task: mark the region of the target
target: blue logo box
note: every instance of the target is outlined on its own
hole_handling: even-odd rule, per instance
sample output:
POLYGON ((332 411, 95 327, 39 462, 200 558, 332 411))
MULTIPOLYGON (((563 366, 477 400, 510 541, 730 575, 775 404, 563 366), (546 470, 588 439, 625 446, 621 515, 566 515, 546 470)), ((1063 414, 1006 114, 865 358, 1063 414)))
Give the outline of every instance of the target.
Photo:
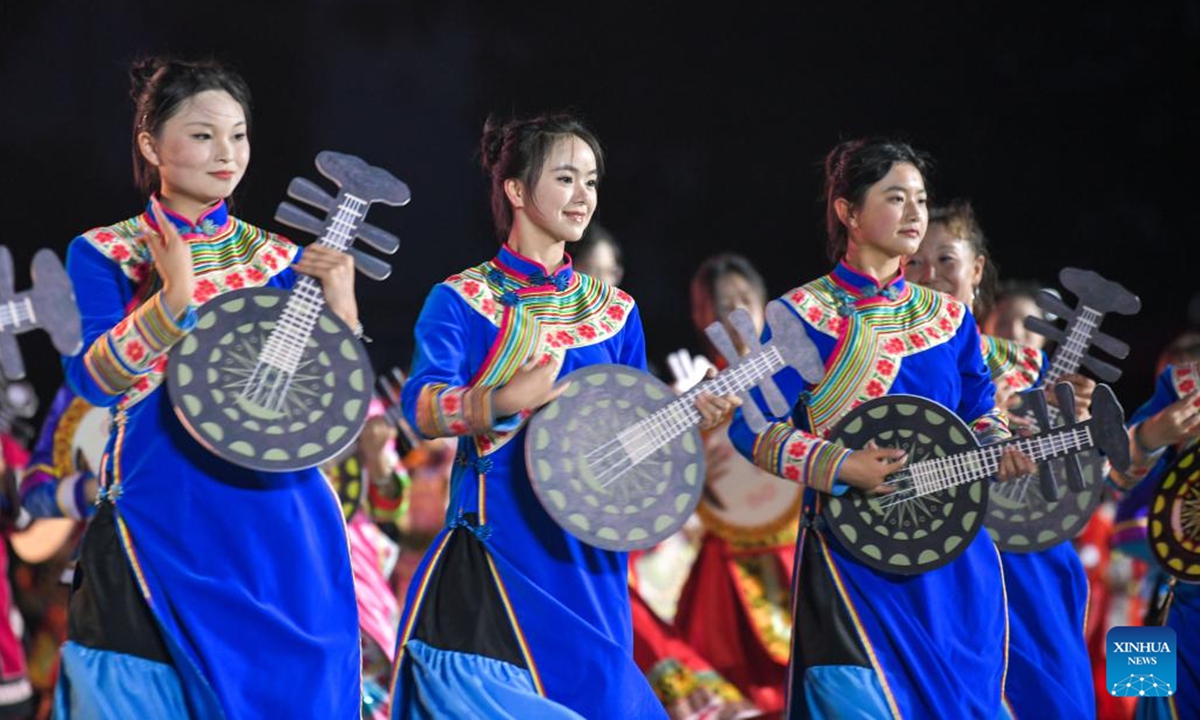
POLYGON ((1106 678, 1108 690, 1111 695, 1121 697, 1163 697, 1173 695, 1176 689, 1176 633, 1171 627, 1113 627, 1106 635, 1106 678))

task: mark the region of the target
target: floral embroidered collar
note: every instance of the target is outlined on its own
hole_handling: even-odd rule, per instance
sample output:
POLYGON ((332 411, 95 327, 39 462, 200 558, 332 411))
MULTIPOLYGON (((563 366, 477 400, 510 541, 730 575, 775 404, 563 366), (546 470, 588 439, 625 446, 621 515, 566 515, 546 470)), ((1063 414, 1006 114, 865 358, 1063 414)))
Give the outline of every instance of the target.
MULTIPOLYGON (((226 228, 231 221, 225 200, 222 200, 203 213, 194 223, 182 216, 170 210, 163 204, 163 210, 166 216, 176 228, 184 239, 199 237, 211 237, 216 235, 226 228)), ((158 228, 151 207, 153 202, 148 202, 145 212, 144 217, 148 225, 157 232, 158 228)))
POLYGON ((554 285, 559 292, 567 288, 574 274, 573 264, 569 254, 564 254, 564 264, 555 274, 547 273, 546 268, 536 261, 521 255, 504 244, 492 262, 493 268, 490 272, 490 281, 503 288, 507 277, 518 282, 518 287, 531 286, 554 285))

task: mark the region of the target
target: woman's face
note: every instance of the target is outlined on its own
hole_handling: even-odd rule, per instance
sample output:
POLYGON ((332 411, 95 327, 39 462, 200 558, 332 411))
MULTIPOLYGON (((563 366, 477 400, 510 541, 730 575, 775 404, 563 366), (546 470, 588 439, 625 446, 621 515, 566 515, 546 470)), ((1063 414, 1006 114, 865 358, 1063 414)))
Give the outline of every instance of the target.
POLYGON ((161 179, 161 195, 177 204, 209 206, 231 195, 243 176, 250 158, 250 148, 244 109, 230 94, 222 90, 205 90, 183 101, 178 111, 164 123, 155 137, 143 132, 139 137, 139 147, 148 161, 157 168, 161 179))
POLYGON ((917 167, 908 163, 896 163, 883 178, 869 188, 860 205, 848 209, 846 220, 850 241, 859 244, 859 251, 888 258, 910 255, 916 251, 927 229, 928 217, 924 179, 917 167))
POLYGON ((1040 334, 1027 330, 1024 325, 1025 318, 1031 316, 1043 319, 1043 314, 1033 298, 1023 295, 1012 295, 998 301, 995 308, 987 318, 984 329, 987 334, 1012 340, 1021 345, 1041 349, 1045 343, 1045 338, 1040 334))
POLYGON ((598 173, 595 155, 588 143, 573 135, 556 140, 547 156, 541 174, 528 201, 523 205, 525 214, 533 224, 556 241, 574 242, 579 240, 591 219, 597 204, 598 173))
POLYGON ((973 302, 976 288, 981 280, 986 258, 976 255, 969 242, 953 235, 944 223, 938 222, 929 227, 928 231, 917 252, 910 256, 905 269, 906 280, 947 293, 970 306, 973 302))
POLYGON ((753 322, 757 335, 761 336, 765 324, 764 311, 766 300, 742 274, 737 272, 727 272, 715 280, 713 303, 718 318, 724 323, 731 334, 737 338, 736 332, 727 322, 728 315, 736 309, 744 309, 748 311, 753 322))

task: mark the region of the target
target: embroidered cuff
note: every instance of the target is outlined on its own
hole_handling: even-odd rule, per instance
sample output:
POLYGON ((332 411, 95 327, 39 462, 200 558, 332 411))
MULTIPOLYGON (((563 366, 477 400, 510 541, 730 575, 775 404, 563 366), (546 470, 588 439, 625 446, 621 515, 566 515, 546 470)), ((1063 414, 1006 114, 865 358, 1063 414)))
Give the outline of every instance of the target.
POLYGON ((90 375, 101 389, 111 395, 119 395, 135 383, 138 376, 150 370, 155 360, 176 342, 183 338, 195 325, 197 318, 193 306, 189 305, 181 318, 174 318, 167 311, 160 291, 109 331, 94 342, 85 355, 84 361, 90 375))
POLYGON ((422 388, 417 405, 417 421, 420 432, 428 438, 464 435, 481 435, 495 427, 492 404, 493 387, 485 386, 476 387, 468 386, 451 387, 445 384, 432 384, 422 388))
POLYGON ((753 453, 754 462, 758 467, 779 476, 827 493, 846 490, 844 486, 836 489, 834 483, 841 466, 845 459, 852 451, 797 429, 786 423, 775 423, 756 438, 753 453))
POLYGON ((1155 466, 1166 451, 1166 447, 1161 447, 1152 451, 1144 447, 1139 438, 1139 430, 1143 424, 1139 423, 1128 429, 1129 443, 1131 462, 1129 468, 1123 472, 1113 468, 1109 476, 1118 488, 1127 490, 1137 485, 1155 466))
POLYGON ((1006 414, 1000 408, 993 408, 992 410, 977 418, 971 423, 972 431, 981 445, 987 445, 1004 440, 1009 439, 1012 435, 1008 425, 1006 414))

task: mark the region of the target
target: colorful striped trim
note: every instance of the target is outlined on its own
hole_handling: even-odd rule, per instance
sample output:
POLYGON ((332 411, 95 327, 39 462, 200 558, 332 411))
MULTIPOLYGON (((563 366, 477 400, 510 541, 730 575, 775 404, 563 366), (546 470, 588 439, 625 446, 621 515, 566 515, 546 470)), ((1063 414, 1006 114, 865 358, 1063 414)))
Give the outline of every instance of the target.
POLYGON ((846 412, 869 400, 886 395, 895 380, 903 358, 947 342, 956 334, 966 314, 965 306, 947 295, 908 283, 894 300, 883 295, 847 299, 847 292, 839 286, 831 274, 784 294, 783 298, 804 321, 820 332, 837 339, 833 352, 826 361, 827 374, 813 390, 808 409, 811 430, 818 434, 835 424, 846 412))
POLYGON ((422 388, 417 404, 417 425, 422 434, 429 438, 466 435, 477 435, 489 432, 495 423, 492 406, 493 388, 485 386, 460 386, 452 387, 443 383, 433 383, 422 388))
POLYGON ((994 408, 973 420, 971 426, 976 437, 982 445, 986 445, 1010 438, 1011 434, 1006 414, 1001 408, 994 408))
POLYGON ((981 353, 998 393, 1010 394, 1024 391, 1036 386, 1040 380, 1045 361, 1045 353, 1035 348, 1021 345, 1011 340, 987 335, 981 335, 981 353))
POLYGON ((183 338, 196 322, 195 313, 188 311, 180 321, 168 314, 160 291, 96 341, 88 351, 84 359, 89 373, 99 386, 111 395, 119 395, 138 384, 144 374, 152 370, 168 348, 183 338))
POLYGON ((1007 685, 1007 675, 1009 667, 1010 640, 1011 630, 1010 625, 1009 608, 1002 556, 998 547, 991 543, 997 562, 997 570, 1000 578, 1005 621, 1004 626, 1004 641, 1003 668, 1000 685, 1001 691, 1001 701, 1005 702, 1004 689, 1007 685))
POLYGON ((438 566, 440 558, 454 531, 453 530, 444 534, 441 541, 433 551, 424 572, 417 586, 417 591, 411 604, 406 609, 408 616, 402 619, 402 631, 396 656, 392 671, 392 676, 389 691, 389 698, 394 698, 407 642, 411 637, 416 620, 428 589, 428 585, 434 571, 438 566))
POLYGON ((545 690, 541 678, 524 633, 517 618, 503 581, 489 552, 486 556, 492 576, 498 589, 507 614, 538 694, 545 698, 545 690))
POLYGON ((131 566, 143 595, 148 605, 153 606, 153 601, 151 592, 145 577, 144 571, 139 560, 126 524, 118 513, 116 517, 119 536, 124 547, 131 566))
MULTIPOLYGON (((471 387, 498 388, 509 381, 521 365, 535 357, 560 369, 569 349, 601 343, 621 331, 635 301, 625 292, 585 275, 573 274, 565 289, 560 291, 553 285, 528 285, 528 278, 514 271, 495 259, 447 278, 444 283, 477 312, 499 328, 488 354, 470 382, 471 387)), ((474 435, 480 456, 494 452, 515 437, 528 416, 525 412, 516 427, 501 431, 493 430, 491 421, 486 428, 468 428, 467 432, 474 435)))
POLYGON ((797 482, 826 493, 831 492, 840 467, 852 451, 794 427, 789 423, 774 423, 767 430, 756 437, 752 453, 755 465, 777 476, 797 482))
POLYGON ((815 537, 819 545, 822 556, 838 591, 839 596, 850 615, 858 637, 864 648, 879 679, 890 709, 894 718, 902 718, 901 714, 886 675, 883 671, 873 646, 863 626, 858 612, 849 596, 826 543, 819 533, 814 533, 815 537))

